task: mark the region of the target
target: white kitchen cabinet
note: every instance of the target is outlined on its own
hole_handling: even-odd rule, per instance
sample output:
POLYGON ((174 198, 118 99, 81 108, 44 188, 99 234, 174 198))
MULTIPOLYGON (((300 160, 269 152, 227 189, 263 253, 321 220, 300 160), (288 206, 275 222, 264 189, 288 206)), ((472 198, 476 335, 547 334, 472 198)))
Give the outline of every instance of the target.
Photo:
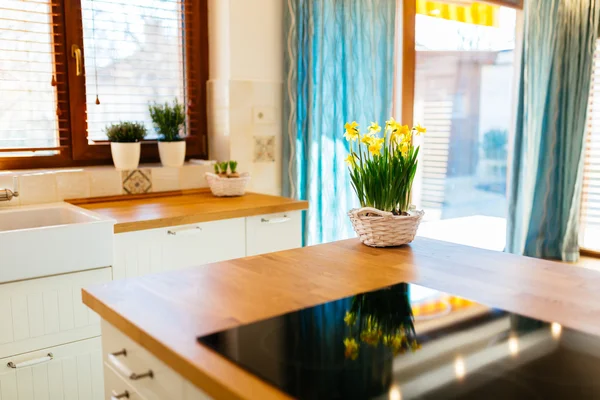
POLYGON ((246 218, 246 255, 251 256, 302 247, 302 224, 301 211, 288 212, 273 214, 250 217, 246 218))
POLYGON ((81 302, 81 287, 111 281, 111 268, 99 269, 3 284, 0 285, 0 358, 23 353, 89 338, 100 335, 99 317, 81 302))
POLYGON ((210 398, 199 389, 194 386, 180 375, 138 344, 126 336, 106 321, 102 321, 102 340, 104 367, 106 376, 105 383, 105 390, 108 396, 114 392, 118 394, 125 392, 136 394, 134 398, 149 400, 206 400, 210 398))
POLYGON ((113 279, 139 276, 147 274, 216 262, 245 256, 245 219, 241 218, 231 219, 171 227, 115 234, 115 257, 113 265, 113 279))
POLYGON ((0 359, 0 400, 104 400, 101 341, 99 337, 72 343, 0 359))

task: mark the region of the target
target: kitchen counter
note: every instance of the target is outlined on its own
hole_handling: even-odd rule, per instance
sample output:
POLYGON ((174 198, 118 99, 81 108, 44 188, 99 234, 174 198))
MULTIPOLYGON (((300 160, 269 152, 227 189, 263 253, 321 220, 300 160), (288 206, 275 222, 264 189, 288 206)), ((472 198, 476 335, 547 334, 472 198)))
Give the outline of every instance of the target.
POLYGON ((196 342, 198 336, 270 317, 404 281, 416 283, 528 316, 555 322, 590 333, 600 334, 600 314, 600 273, 571 265, 517 256, 422 238, 417 238, 411 245, 398 248, 378 249, 366 247, 355 239, 218 263, 199 267, 117 281, 83 290, 83 301, 104 319, 205 392, 216 398, 283 399, 287 396, 196 342))
POLYGON ((67 200, 69 203, 116 220, 114 232, 119 233, 159 228, 203 222, 299 210, 304 210, 308 208, 308 202, 283 197, 252 193, 248 193, 244 196, 226 198, 213 196, 208 188, 191 190, 134 195, 105 197, 85 199, 67 200))

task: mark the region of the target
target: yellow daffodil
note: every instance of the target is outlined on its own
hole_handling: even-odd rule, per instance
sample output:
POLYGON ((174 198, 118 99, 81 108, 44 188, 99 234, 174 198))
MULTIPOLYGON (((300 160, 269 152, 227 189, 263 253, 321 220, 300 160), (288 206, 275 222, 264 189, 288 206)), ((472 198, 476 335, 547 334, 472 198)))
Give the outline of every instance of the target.
POLYGON ((405 136, 404 134, 400 134, 396 132, 393 132, 391 136, 391 141, 396 145, 400 145, 404 140, 405 136))
POLYGON ((411 131, 408 125, 399 125, 398 128, 398 132, 399 134, 408 135, 411 131))
POLYGON ((359 137, 359 133, 358 124, 355 120, 351 123, 346 123, 344 127, 345 127, 345 131, 344 136, 348 141, 356 141, 359 137))
POLYGON ((393 117, 389 117, 391 118, 387 121, 386 122, 386 127, 385 125, 386 130, 391 128, 397 126, 398 124, 393 117))
POLYGON ((374 156, 375 156, 379 155, 384 142, 384 138, 381 138, 377 139, 373 139, 369 145, 368 149, 370 153, 374 156))
POLYGON ((345 321, 346 325, 350 327, 354 325, 356 321, 356 314, 348 312, 347 311, 344 318, 344 323, 345 321))
POLYGON ((427 129, 419 124, 413 128, 415 130, 417 135, 425 134, 427 131, 427 129))
POLYGON ((401 153, 404 157, 405 156, 408 154, 409 148, 409 143, 405 142, 403 142, 400 147, 401 153))
POLYGON ((377 133, 381 131, 381 127, 379 126, 377 122, 372 122, 370 126, 368 128, 368 132, 369 134, 373 134, 377 133))
POLYGON ((365 135, 361 138, 360 142, 368 146, 374 141, 372 140, 377 140, 372 136, 369 135, 365 135))
POLYGON ((350 154, 346 157, 345 162, 350 166, 355 166, 356 164, 356 157, 354 154, 350 154))
POLYGON ((344 353, 347 360, 349 358, 355 361, 358 356, 359 350, 359 346, 355 339, 353 338, 346 338, 343 343, 344 343, 345 351, 344 353))

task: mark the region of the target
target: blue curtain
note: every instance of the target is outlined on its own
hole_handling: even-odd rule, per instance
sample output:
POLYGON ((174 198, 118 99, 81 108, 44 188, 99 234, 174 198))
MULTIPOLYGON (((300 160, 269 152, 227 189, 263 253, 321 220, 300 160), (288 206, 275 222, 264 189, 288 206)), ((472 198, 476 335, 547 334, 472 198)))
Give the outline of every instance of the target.
POLYGON ((525 28, 518 108, 509 197, 509 214, 507 232, 507 251, 528 256, 575 261, 579 257, 578 238, 578 224, 582 182, 584 137, 588 99, 592 69, 593 52, 598 33, 600 14, 600 0, 526 0, 525 5, 525 28))
POLYGON ((284 30, 286 34, 284 100, 283 186, 285 195, 308 200, 310 205, 304 221, 305 245, 326 242, 354 236, 347 214, 348 210, 359 205, 351 188, 349 175, 344 162, 348 145, 343 138, 343 124, 355 120, 364 128, 373 120, 382 124, 391 114, 393 89, 396 0, 285 0, 284 30))

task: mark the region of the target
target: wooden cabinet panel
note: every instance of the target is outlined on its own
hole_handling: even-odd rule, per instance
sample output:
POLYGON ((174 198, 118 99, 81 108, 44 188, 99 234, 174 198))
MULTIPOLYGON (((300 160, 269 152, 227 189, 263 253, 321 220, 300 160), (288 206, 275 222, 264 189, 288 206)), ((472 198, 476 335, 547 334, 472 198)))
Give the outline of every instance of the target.
POLYGON ((245 222, 244 218, 239 218, 166 228, 124 233, 115 235, 115 257, 113 265, 113 279, 118 279, 137 276, 169 270, 201 265, 245 256, 245 222))
POLYGON ((103 268, 92 270, 50 277, 10 283, 0 285, 0 358, 15 354, 19 354, 98 336, 100 332, 98 316, 81 302, 81 288, 88 285, 111 281, 111 268, 103 268))
POLYGON ((93 338, 63 345, 0 359, 0 400, 100 400, 104 399, 101 347, 100 338, 93 338), (8 366, 9 361, 15 364, 16 368, 12 368, 8 366), (31 365, 22 365, 26 362, 31 362, 31 365), (46 356, 52 354, 52 359, 46 356))
POLYGON ((251 217, 246 218, 246 248, 247 256, 250 256, 302 247, 302 225, 301 211, 290 212, 251 217))

